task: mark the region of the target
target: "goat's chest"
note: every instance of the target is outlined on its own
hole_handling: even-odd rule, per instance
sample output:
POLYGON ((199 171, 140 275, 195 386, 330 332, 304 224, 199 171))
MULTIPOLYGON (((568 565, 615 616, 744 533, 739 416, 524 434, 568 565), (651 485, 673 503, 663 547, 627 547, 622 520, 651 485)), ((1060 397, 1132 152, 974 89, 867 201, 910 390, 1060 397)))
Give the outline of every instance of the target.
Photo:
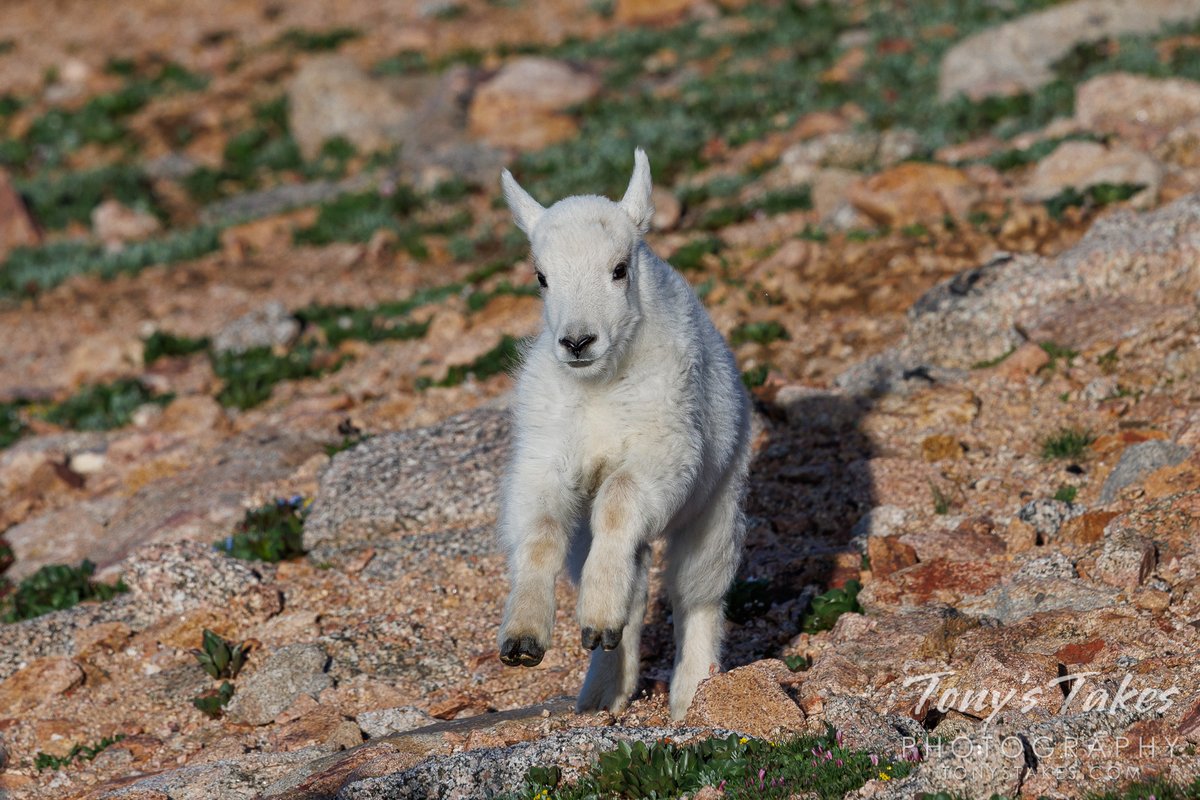
POLYGON ((673 426, 661 393, 657 395, 646 386, 631 386, 625 391, 618 391, 584 399, 574 410, 570 427, 573 432, 573 467, 578 477, 578 485, 585 494, 592 496, 612 473, 637 461, 637 453, 658 447, 657 442, 664 437, 673 426))

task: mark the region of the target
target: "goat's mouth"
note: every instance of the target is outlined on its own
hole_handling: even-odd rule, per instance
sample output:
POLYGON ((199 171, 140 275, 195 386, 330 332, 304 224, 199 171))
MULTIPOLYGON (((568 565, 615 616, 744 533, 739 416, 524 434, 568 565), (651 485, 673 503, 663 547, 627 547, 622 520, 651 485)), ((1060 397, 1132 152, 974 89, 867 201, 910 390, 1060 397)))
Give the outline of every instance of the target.
POLYGON ((577 359, 564 362, 573 368, 581 368, 590 366, 596 362, 597 358, 593 358, 589 359, 577 359))

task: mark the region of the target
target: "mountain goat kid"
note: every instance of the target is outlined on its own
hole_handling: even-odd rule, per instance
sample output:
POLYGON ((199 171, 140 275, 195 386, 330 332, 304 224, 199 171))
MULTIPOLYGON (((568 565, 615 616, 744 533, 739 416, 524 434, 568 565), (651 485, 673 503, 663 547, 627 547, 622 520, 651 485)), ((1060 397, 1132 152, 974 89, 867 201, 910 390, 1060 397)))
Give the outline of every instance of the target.
POLYGON ((513 459, 505 479, 499 527, 508 551, 512 585, 499 635, 501 661, 512 666, 537 666, 549 645, 555 614, 554 581, 566 562, 579 588, 577 612, 584 647, 593 654, 576 709, 622 711, 636 688, 653 539, 666 538, 667 578, 675 628, 675 669, 669 694, 672 718, 685 716, 700 681, 718 668, 724 623, 723 598, 738 566, 745 525, 739 504, 747 472, 750 428, 748 402, 734 358, 687 282, 642 241, 653 215, 650 168, 645 153, 638 148, 629 187, 619 204, 599 196, 572 196, 545 209, 504 170, 502 188, 517 225, 530 238, 532 259, 544 302, 544 327, 526 353, 515 390, 513 459))

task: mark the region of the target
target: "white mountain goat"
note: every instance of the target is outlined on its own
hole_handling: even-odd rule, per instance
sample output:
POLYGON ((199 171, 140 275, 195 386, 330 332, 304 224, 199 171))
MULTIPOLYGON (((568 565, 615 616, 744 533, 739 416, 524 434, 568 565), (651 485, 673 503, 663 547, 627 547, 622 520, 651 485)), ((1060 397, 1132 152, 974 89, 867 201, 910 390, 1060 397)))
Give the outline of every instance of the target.
POLYGON ((718 668, 724 624, 723 599, 739 562, 745 527, 740 505, 749 459, 749 405, 734 358, 687 282, 642 241, 653 214, 650 168, 644 151, 637 149, 631 182, 619 204, 598 196, 573 196, 545 209, 504 170, 502 188, 517 225, 527 234, 544 304, 544 328, 526 352, 515 390, 513 459, 504 484, 500 531, 508 551, 512 585, 499 635, 500 658, 507 665, 537 666, 549 645, 555 613, 554 579, 568 561, 579 590, 577 613, 584 648, 594 652, 577 704, 578 710, 623 710, 637 686, 639 643, 646 608, 651 541, 664 536, 676 650, 669 705, 673 719, 684 717, 700 681, 718 668))

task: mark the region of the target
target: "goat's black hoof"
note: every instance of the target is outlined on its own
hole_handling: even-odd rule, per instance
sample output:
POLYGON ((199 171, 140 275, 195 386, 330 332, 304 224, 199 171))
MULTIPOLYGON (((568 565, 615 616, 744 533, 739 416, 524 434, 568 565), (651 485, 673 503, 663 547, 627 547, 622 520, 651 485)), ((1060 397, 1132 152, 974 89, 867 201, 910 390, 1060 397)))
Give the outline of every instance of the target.
POLYGON ((505 639, 500 649, 500 661, 509 666, 515 666, 532 667, 538 665, 544 657, 545 649, 536 640, 533 636, 519 636, 505 639))
POLYGON ((581 643, 584 649, 593 651, 598 647, 602 647, 606 651, 614 650, 619 646, 622 636, 622 629, 606 629, 602 631, 598 631, 592 628, 582 628, 581 643))

